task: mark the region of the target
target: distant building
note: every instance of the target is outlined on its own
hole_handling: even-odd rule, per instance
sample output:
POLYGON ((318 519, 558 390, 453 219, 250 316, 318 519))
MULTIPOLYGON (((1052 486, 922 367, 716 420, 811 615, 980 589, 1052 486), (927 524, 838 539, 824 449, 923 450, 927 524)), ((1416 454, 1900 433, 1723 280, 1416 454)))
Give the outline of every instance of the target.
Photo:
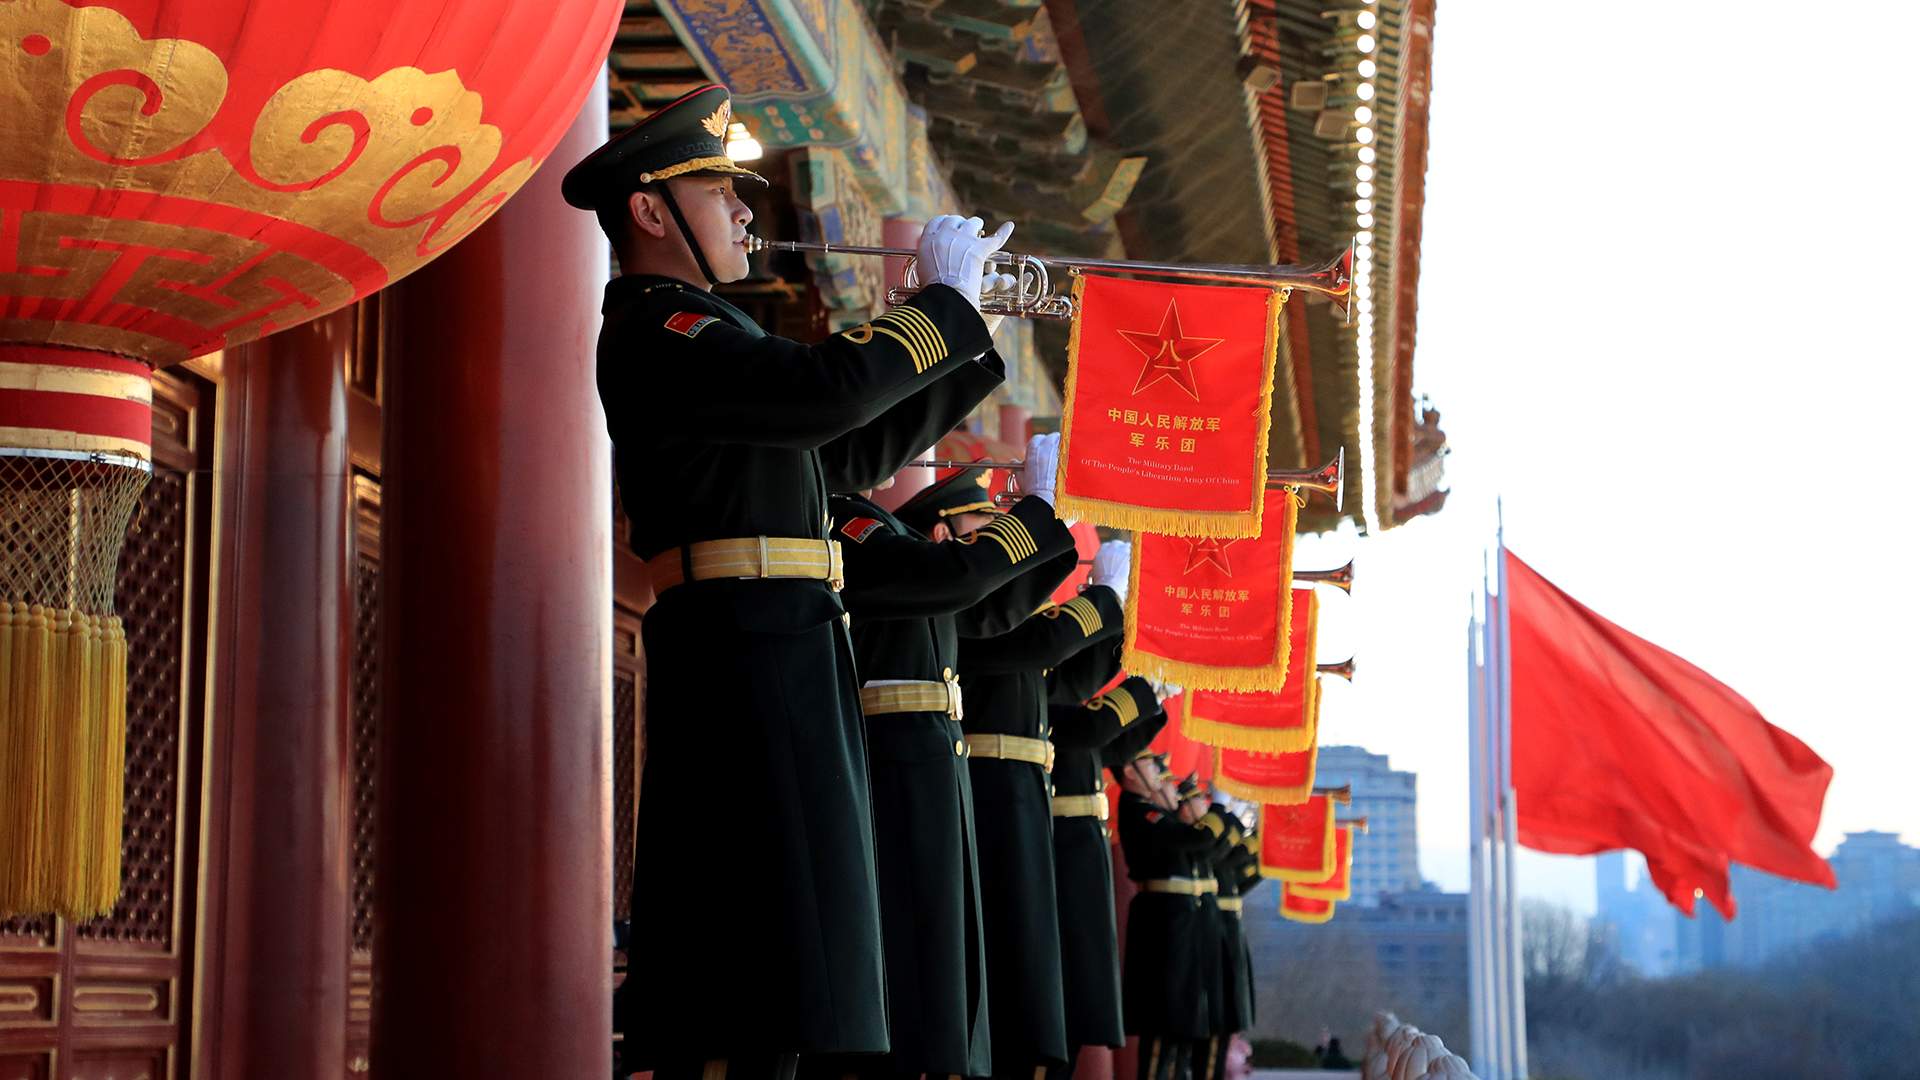
POLYGON ((1641 974, 1652 978, 1673 974, 1677 963, 1676 929, 1670 904, 1648 878, 1644 861, 1637 852, 1613 851, 1596 856, 1596 927, 1610 939, 1620 960, 1641 974))
POLYGON ((1879 831, 1850 832, 1829 858, 1839 885, 1835 890, 1794 882, 1736 864, 1730 877, 1738 909, 1734 920, 1724 921, 1709 905, 1701 905, 1696 920, 1673 913, 1677 967, 1680 971, 1756 966, 1806 947, 1855 936, 1891 919, 1920 912, 1920 849, 1902 843, 1898 834, 1879 831))
POLYGON ((1355 836, 1352 899, 1341 909, 1376 906, 1384 894, 1414 892, 1422 887, 1417 854, 1416 803, 1416 774, 1391 769, 1387 755, 1372 753, 1359 746, 1321 746, 1316 765, 1316 786, 1327 787, 1352 786, 1353 803, 1342 811, 1341 817, 1367 817, 1369 824, 1367 833, 1355 836))

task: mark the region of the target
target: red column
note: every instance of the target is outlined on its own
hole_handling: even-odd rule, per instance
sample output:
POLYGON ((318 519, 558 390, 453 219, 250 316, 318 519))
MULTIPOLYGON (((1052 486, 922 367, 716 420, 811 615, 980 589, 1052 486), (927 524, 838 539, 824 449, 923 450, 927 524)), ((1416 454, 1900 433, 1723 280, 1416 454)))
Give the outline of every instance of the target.
POLYGON ((383 365, 382 703, 379 757, 372 1074, 385 1078, 450 1077, 472 1080, 607 1076, 611 1062, 610 654, 611 650, 611 452, 594 382, 594 347, 609 256, 592 215, 566 207, 558 192, 563 171, 606 138, 605 96, 594 94, 545 166, 491 222, 393 290, 394 327, 383 365))
POLYGON ((341 312, 228 353, 224 361, 225 428, 222 489, 230 540, 223 556, 221 621, 226 625, 216 700, 227 721, 213 728, 212 791, 226 794, 208 813, 208 932, 221 946, 207 953, 205 1075, 235 1080, 272 1076, 294 1080, 337 1080, 345 1074, 349 902, 345 788, 349 737, 348 463, 344 361, 352 333, 351 313, 341 312))

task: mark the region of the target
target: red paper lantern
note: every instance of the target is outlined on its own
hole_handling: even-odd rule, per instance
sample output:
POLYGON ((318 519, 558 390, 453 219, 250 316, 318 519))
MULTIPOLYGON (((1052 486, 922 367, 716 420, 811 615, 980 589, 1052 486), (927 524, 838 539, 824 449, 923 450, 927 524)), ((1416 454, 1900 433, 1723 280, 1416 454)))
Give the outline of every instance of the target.
POLYGON ((604 0, 0 0, 0 658, 0 913, 51 910, 77 917, 109 910, 118 892, 125 655, 111 592, 120 539, 150 468, 148 370, 251 340, 350 304, 416 269, 481 224, 538 169, 598 80, 623 4, 604 0))

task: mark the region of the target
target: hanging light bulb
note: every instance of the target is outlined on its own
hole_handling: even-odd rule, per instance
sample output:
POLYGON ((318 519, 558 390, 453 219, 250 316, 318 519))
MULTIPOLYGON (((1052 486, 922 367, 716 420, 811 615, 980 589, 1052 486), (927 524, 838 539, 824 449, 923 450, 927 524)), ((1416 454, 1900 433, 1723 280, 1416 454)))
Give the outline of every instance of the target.
POLYGON ((1364 30, 1369 30, 1373 29, 1377 22, 1377 18, 1373 11, 1368 10, 1364 10, 1358 14, 1357 23, 1360 28, 1364 30))
POLYGON ((1356 194, 1363 199, 1370 198, 1373 194, 1373 186, 1370 182, 1362 181, 1356 185, 1356 194))
POLYGON ((1355 44, 1358 51, 1363 54, 1369 54, 1374 51, 1376 44, 1375 38, 1370 34, 1363 34, 1358 37, 1355 44))
POLYGON ((1374 169, 1369 165, 1363 164, 1356 167, 1356 178, 1360 181, 1371 181, 1374 177, 1374 169))
POLYGON ((1371 123, 1373 116, 1373 112, 1369 106, 1363 104, 1356 107, 1354 114, 1355 120, 1361 124, 1367 124, 1371 123))
POLYGON ((1356 140, 1364 146, 1371 143, 1374 138, 1374 130, 1369 126, 1360 126, 1356 132, 1356 140))
POLYGON ((1370 164, 1376 160, 1376 155, 1374 150, 1369 146, 1362 146, 1358 152, 1358 160, 1363 163, 1370 164))
POLYGON ((1355 221, 1361 229, 1371 229, 1374 223, 1373 215, 1370 213, 1359 213, 1355 221))
POLYGON ((749 132, 744 122, 735 121, 728 125, 725 148, 728 159, 736 162, 753 161, 762 158, 763 150, 761 145, 749 132))
POLYGON ((1362 77, 1367 79, 1371 79, 1377 74, 1377 66, 1374 60, 1368 58, 1364 58, 1359 62, 1357 70, 1362 77))
POLYGON ((1375 91, 1373 83, 1369 82, 1361 82, 1356 89, 1356 96, 1362 101, 1369 101, 1374 97, 1375 91))

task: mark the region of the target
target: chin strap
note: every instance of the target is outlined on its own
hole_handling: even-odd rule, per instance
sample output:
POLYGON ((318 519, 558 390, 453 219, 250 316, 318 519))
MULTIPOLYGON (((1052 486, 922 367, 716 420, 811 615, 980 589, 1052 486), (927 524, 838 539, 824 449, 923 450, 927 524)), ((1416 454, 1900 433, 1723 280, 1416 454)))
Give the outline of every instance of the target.
POLYGON ((699 269, 711 287, 719 284, 698 242, 685 219, 669 186, 663 181, 659 187, 659 191, 699 269))

